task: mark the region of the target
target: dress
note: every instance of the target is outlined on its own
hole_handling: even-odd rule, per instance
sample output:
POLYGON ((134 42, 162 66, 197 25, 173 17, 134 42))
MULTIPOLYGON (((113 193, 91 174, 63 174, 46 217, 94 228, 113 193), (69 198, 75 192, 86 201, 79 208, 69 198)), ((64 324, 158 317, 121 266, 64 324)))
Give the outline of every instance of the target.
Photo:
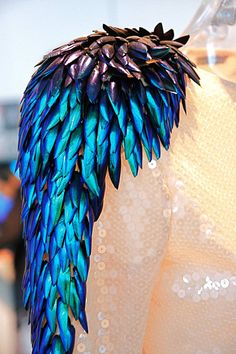
POLYGON ((132 175, 122 151, 122 170, 119 191, 115 190, 108 178, 104 207, 100 218, 95 224, 93 234, 93 246, 88 283, 87 311, 88 315, 89 334, 84 333, 78 323, 74 353, 95 354, 95 353, 134 354, 236 354, 236 305, 236 221, 235 217, 236 181, 236 152, 235 147, 236 125, 236 84, 219 78, 199 68, 198 72, 201 79, 201 87, 190 83, 187 89, 187 116, 182 111, 179 128, 173 130, 170 147, 167 152, 162 148, 160 160, 153 159, 149 164, 143 155, 143 168, 135 179, 132 175))

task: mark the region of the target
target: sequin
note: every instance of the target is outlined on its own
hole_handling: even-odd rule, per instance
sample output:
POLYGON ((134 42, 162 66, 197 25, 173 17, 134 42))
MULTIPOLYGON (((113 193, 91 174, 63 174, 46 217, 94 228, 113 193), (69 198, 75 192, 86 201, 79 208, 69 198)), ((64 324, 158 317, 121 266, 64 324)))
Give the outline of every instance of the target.
POLYGON ((77 346, 77 350, 79 353, 83 353, 84 352, 86 348, 85 344, 81 343, 80 342, 77 346))
POLYGON ((150 160, 152 161, 148 162, 148 167, 151 169, 155 169, 157 165, 157 164, 156 160, 150 160))
POLYGON ((110 277, 112 278, 116 278, 118 273, 117 272, 116 270, 111 270, 110 273, 110 277))
POLYGON ((185 291, 182 289, 181 288, 178 292, 178 296, 181 298, 184 298, 185 296, 185 291))
POLYGON ((97 267, 98 267, 99 270, 102 271, 105 269, 105 263, 103 262, 99 262, 97 267))
POLYGON ((110 294, 115 295, 117 293, 117 289, 114 285, 109 287, 109 292, 110 294))
POLYGON ((109 326, 109 320, 105 319, 104 318, 101 322, 101 326, 104 328, 108 328, 109 326))
POLYGON ((186 283, 189 283, 191 280, 191 276, 189 274, 185 274, 183 277, 183 281, 186 283))
POLYGON ((172 290, 176 293, 177 292, 178 294, 179 289, 180 291, 179 284, 178 283, 174 283, 172 286, 172 290))
POLYGON ((94 256, 94 260, 95 262, 99 262, 101 260, 101 256, 96 254, 94 256))
POLYGON ((103 286, 100 291, 101 291, 102 294, 105 295, 108 293, 108 288, 105 286, 103 286))
POLYGON ((223 288, 227 288, 228 287, 230 283, 228 279, 222 279, 220 283, 223 288))
POLYGON ((98 248, 98 252, 102 254, 106 252, 106 246, 104 245, 100 245, 98 248))
MULTIPOLYGON (((98 331, 98 336, 104 336, 105 332, 104 328, 100 328, 98 331)), ((96 341, 99 342, 99 341, 100 340, 96 341)))
POLYGON ((100 229, 99 232, 99 236, 103 238, 104 237, 106 236, 106 230, 104 229, 100 229))
POLYGON ((193 272, 191 276, 188 274, 184 274, 181 279, 178 277, 175 281, 172 286, 172 291, 177 294, 179 298, 192 298, 194 302, 198 302, 202 300, 215 299, 219 297, 225 297, 230 299, 235 296, 236 299, 236 287, 234 283, 233 278, 229 272, 228 277, 230 278, 225 278, 225 273, 215 272, 209 271, 208 276, 204 273, 197 272, 193 272))
POLYGON ((106 346, 102 345, 99 347, 99 353, 103 353, 102 354, 106 352, 106 346))

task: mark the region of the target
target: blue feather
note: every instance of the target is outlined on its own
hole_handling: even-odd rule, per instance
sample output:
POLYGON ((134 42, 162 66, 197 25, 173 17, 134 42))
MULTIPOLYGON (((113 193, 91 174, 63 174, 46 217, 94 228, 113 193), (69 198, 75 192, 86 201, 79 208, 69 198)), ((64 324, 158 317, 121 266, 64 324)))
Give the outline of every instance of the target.
POLYGON ((133 121, 136 129, 139 134, 142 132, 143 128, 143 122, 144 118, 143 113, 143 109, 140 104, 135 94, 132 94, 130 98, 130 104, 132 116, 133 121))
POLYGON ((57 287, 62 300, 66 305, 69 301, 70 282, 70 268, 66 267, 68 268, 64 271, 62 269, 59 273, 59 274, 57 282, 57 287))
POLYGON ((124 143, 125 155, 126 159, 128 159, 133 151, 136 141, 135 131, 132 123, 129 121, 127 126, 127 130, 126 134, 124 138, 124 143))
POLYGON ((73 347, 74 341, 74 333, 73 328, 70 323, 68 313, 68 306, 59 299, 57 303, 57 317, 60 333, 60 337, 62 341, 65 351, 69 351, 73 347))

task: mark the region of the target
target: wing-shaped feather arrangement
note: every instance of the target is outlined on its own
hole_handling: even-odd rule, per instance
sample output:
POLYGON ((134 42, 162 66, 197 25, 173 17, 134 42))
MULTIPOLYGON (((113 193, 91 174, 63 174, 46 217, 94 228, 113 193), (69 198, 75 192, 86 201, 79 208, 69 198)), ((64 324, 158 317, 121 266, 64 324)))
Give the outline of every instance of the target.
POLYGON ((22 195, 23 199, 22 216, 26 249, 26 265, 23 283, 25 308, 29 309, 33 353, 73 353, 75 331, 70 320, 72 316, 79 321, 84 330, 88 331, 85 309, 86 299, 86 282, 88 275, 93 225, 102 211, 106 174, 108 170, 112 183, 118 189, 121 169, 121 149, 124 149, 125 156, 135 177, 142 166, 142 148, 150 162, 153 152, 159 160, 161 144, 167 151, 169 147, 171 133, 174 123, 178 128, 180 103, 185 107, 186 76, 199 84, 199 78, 190 60, 178 49, 188 41, 188 35, 174 40, 173 29, 164 33, 162 25, 158 24, 152 33, 143 28, 124 29, 103 25, 104 31, 97 31, 86 37, 78 38, 46 55, 31 79, 24 93, 21 109, 18 164, 22 185, 22 195))

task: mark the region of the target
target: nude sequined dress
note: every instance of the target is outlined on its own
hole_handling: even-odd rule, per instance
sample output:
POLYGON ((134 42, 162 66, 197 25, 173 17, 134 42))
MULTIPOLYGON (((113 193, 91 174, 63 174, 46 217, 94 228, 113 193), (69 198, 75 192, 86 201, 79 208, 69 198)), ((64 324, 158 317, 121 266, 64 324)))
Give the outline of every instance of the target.
POLYGON ((167 152, 162 148, 160 160, 153 159, 149 164, 143 155, 143 168, 135 179, 122 152, 122 171, 119 191, 115 190, 108 178, 103 212, 93 228, 93 247, 89 277, 87 306, 89 334, 84 333, 78 323, 74 353, 95 354, 99 353, 114 354, 236 354, 236 84, 222 79, 203 70, 198 70, 201 80, 201 88, 190 82, 187 89, 187 114, 181 113, 179 128, 173 129, 170 147, 167 152))

